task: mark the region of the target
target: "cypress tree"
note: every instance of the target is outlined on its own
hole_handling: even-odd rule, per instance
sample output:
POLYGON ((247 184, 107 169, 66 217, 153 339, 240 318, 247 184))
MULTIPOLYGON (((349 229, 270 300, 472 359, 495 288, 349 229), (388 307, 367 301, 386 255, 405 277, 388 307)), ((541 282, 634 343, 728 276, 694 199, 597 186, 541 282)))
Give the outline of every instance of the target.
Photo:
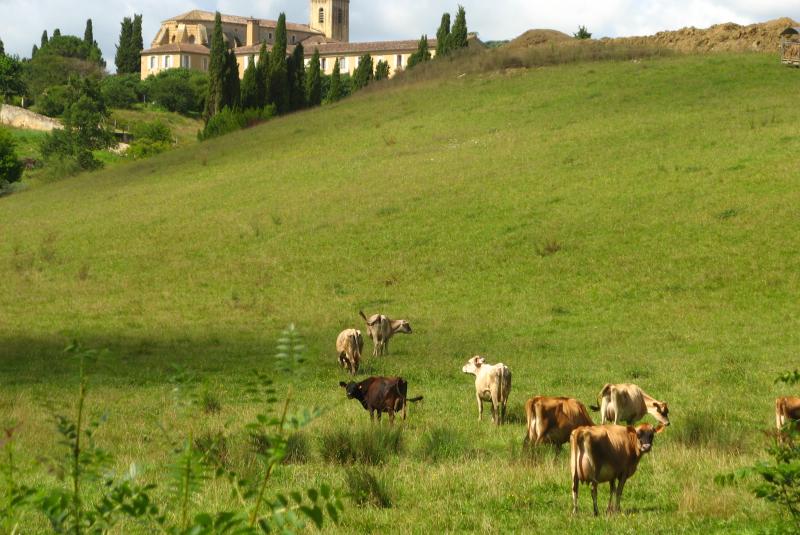
POLYGON ((265 42, 262 42, 261 48, 259 54, 258 63, 256 68, 257 106, 259 109, 264 107, 268 104, 269 84, 270 55, 265 42))
POLYGON ((131 19, 129 17, 125 17, 121 23, 121 29, 115 57, 115 63, 118 74, 122 74, 129 73, 129 50, 133 28, 131 19))
POLYGON ((92 21, 93 20, 89 19, 86 21, 86 25, 84 35, 84 42, 88 45, 93 45, 94 43, 93 32, 92 21))
POLYGON ((224 85, 224 92, 223 97, 224 105, 233 110, 240 109, 240 103, 241 91, 238 64, 235 53, 232 49, 228 51, 226 58, 224 85))
POLYGON ((388 79, 390 74, 390 67, 388 62, 381 60, 376 65, 374 78, 376 82, 377 81, 388 79))
POLYGON ((225 76, 227 57, 226 49, 223 36, 220 13, 216 11, 214 29, 212 34, 210 54, 209 71, 209 79, 208 94, 206 102, 205 118, 206 122, 212 117, 222 110, 223 104, 225 76))
POLYGON ((446 55, 449 51, 450 27, 450 13, 444 13, 442 17, 440 26, 437 32, 437 44, 436 53, 437 57, 446 55))
POLYGON ((418 45, 417 51, 409 57, 408 64, 408 68, 412 68, 418 64, 425 62, 430 60, 431 56, 428 47, 428 42, 427 35, 422 35, 418 45))
POLYGON ((241 105, 242 109, 260 108, 259 104, 258 83, 258 70, 256 67, 254 58, 251 57, 247 68, 245 71, 241 84, 241 105))
POLYGON ((130 68, 129 72, 133 73, 140 74, 141 70, 141 66, 140 53, 144 48, 142 30, 142 14, 138 15, 134 14, 132 29, 128 53, 129 53, 130 68))
POLYGON ((271 61, 270 68, 270 101, 276 105, 278 113, 284 113, 289 110, 290 103, 288 81, 288 74, 286 53, 287 49, 287 39, 285 14, 281 13, 279 17, 276 29, 274 45, 270 57, 271 61))
POLYGON ((35 44, 34 44, 32 49, 31 58, 35 57, 39 50, 39 47, 35 44))
POLYGON ((468 31, 464 6, 459 5, 459 8, 451 30, 450 37, 448 40, 448 47, 450 51, 468 47, 468 31))
POLYGON ((0 57, 1 57, 5 55, 4 46, 2 39, 0 39, 0 57))
POLYGON ((49 41, 48 34, 47 30, 44 30, 42 35, 41 38, 40 44, 40 48, 44 48, 47 44, 49 41))
POLYGON ((371 55, 367 53, 359 59, 359 64, 354 73, 352 81, 353 86, 353 90, 357 90, 367 86, 373 77, 373 61, 371 55))
POLYGON ((320 57, 318 49, 316 49, 309 64, 309 70, 306 79, 306 98, 309 106, 317 106, 321 104, 321 74, 320 57))
POLYGON ((292 110, 298 110, 306 107, 305 81, 306 75, 304 57, 304 50, 302 44, 297 44, 288 63, 288 67, 290 91, 290 104, 292 110))
POLYGON ((338 58, 337 58, 334 65, 333 71, 331 76, 331 80, 327 101, 332 103, 340 100, 342 95, 341 80, 340 67, 338 58))
POLYGON ((61 32, 59 28, 56 28, 53 33, 53 37, 59 37, 61 36, 61 32))

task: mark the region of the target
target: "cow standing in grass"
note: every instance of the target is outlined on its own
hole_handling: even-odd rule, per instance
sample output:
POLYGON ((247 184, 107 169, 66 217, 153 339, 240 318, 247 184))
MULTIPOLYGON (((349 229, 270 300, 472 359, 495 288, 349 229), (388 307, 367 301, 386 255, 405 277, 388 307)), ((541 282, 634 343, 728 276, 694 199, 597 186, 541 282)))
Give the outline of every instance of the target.
POLYGON ((401 377, 371 377, 361 382, 339 383, 341 387, 345 389, 348 399, 357 399, 370 414, 370 418, 374 421, 375 413, 379 422, 383 412, 388 413, 391 425, 394 421, 395 413, 401 411, 403 419, 406 420, 407 404, 423 400, 422 396, 407 398, 407 391, 408 383, 401 377))
POLYGON ((512 376, 510 370, 506 365, 499 363, 494 365, 486 364, 484 358, 480 356, 473 356, 462 368, 462 372, 475 375, 475 387, 479 413, 479 421, 482 420, 483 408, 483 401, 489 401, 492 405, 492 420, 497 425, 502 425, 505 420, 506 407, 511 389, 512 376))
POLYGON ((526 401, 527 432, 524 443, 538 445, 546 443, 551 444, 559 451, 564 443, 570 442, 570 435, 574 429, 584 426, 593 426, 594 424, 585 406, 579 401, 572 398, 537 396, 526 401))
POLYGON ((367 318, 363 311, 358 312, 366 323, 368 332, 374 343, 373 356, 377 356, 388 355, 389 341, 396 333, 412 334, 412 330, 410 324, 407 320, 392 320, 386 316, 381 314, 375 314, 367 318))
POLYGON ((795 425, 794 429, 797 429, 797 424, 800 419, 800 398, 796 397, 780 397, 776 399, 775 408, 776 423, 778 434, 778 438, 780 442, 784 442, 786 427, 794 423, 795 425))
POLYGON ((613 422, 616 426, 623 422, 632 425, 641 420, 646 414, 650 414, 661 424, 665 426, 670 425, 669 416, 669 409, 666 402, 659 401, 645 393, 640 387, 634 384, 606 384, 598 396, 598 406, 591 406, 592 410, 601 412, 601 423, 613 422))

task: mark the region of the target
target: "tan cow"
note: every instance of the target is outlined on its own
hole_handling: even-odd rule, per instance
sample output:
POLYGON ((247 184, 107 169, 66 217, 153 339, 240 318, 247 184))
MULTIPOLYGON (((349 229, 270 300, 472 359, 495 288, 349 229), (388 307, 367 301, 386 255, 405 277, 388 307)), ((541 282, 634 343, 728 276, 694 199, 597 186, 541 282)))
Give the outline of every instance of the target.
POLYGON ((643 424, 636 427, 612 425, 606 426, 579 427, 572 432, 570 440, 571 451, 570 464, 572 480, 573 514, 578 513, 578 491, 580 483, 591 484, 594 514, 598 516, 597 489, 599 483, 609 482, 611 491, 607 512, 619 511, 621 497, 626 481, 634 475, 641 457, 650 451, 655 435, 664 429, 663 424, 654 429, 650 424, 643 424), (613 503, 616 495, 616 504, 613 503))
POLYGON ((669 411, 667 403, 656 400, 647 394, 639 387, 633 384, 606 384, 598 396, 598 406, 590 406, 592 410, 601 412, 601 423, 613 422, 616 426, 622 422, 632 425, 639 421, 649 412, 657 421, 665 426, 670 425, 669 418, 669 411))
POLYGON ((492 403, 492 420, 497 425, 504 424, 507 403, 511 388, 512 375, 509 368, 501 363, 493 365, 486 364, 484 358, 480 356, 473 356, 462 368, 462 372, 476 376, 475 383, 476 395, 479 411, 479 421, 482 420, 483 402, 488 401, 492 403))
POLYGON ((569 442, 572 431, 580 426, 593 426, 594 424, 585 406, 574 398, 537 396, 526 401, 527 433, 524 442, 536 445, 547 443, 552 444, 559 450, 564 443, 569 442))
POLYGON ((369 334, 374 343, 373 356, 381 356, 388 353, 388 343, 395 333, 413 334, 410 324, 407 320, 391 320, 387 316, 380 314, 375 314, 367 318, 363 311, 359 311, 359 313, 366 323, 369 334))
POLYGON ((783 442, 785 436, 784 431, 787 425, 800 420, 800 398, 796 397, 780 397, 776 399, 775 406, 776 426, 777 428, 779 441, 783 442))
POLYGON ((364 344, 361 331, 356 329, 346 329, 339 334, 336 342, 336 346, 339 362, 343 368, 347 369, 351 375, 355 375, 358 371, 364 344))

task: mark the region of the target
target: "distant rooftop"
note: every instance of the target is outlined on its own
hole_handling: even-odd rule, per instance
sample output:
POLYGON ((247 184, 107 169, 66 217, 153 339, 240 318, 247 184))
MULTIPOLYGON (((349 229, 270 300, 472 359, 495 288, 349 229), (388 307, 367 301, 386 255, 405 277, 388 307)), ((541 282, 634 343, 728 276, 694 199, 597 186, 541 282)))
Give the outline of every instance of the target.
MULTIPOLYGON (((161 21, 165 23, 171 21, 180 22, 214 22, 215 16, 214 12, 199 10, 192 10, 183 14, 161 21)), ((274 28, 278 25, 276 20, 262 19, 253 19, 255 18, 227 15, 221 15, 222 23, 233 24, 246 25, 249 20, 255 20, 259 26, 266 28, 274 28)), ((319 30, 314 29, 307 25, 286 22, 287 30, 298 31, 310 33, 321 34, 319 30)))

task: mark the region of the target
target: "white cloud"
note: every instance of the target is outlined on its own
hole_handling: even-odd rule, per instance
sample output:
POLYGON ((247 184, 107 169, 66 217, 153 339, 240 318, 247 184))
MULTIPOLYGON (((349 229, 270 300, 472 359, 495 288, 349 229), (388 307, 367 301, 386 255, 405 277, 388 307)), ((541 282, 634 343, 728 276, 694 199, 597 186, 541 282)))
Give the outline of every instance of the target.
MULTIPOLYGON (((530 28, 551 28, 567 32, 575 31, 578 25, 585 25, 597 36, 641 35, 688 26, 704 27, 721 22, 753 23, 783 16, 800 17, 800 8, 795 0, 562 0, 556 3, 537 0, 461 0, 467 11, 470 30, 479 32, 483 39, 510 39, 530 28)), ((29 57, 33 43, 38 43, 44 28, 50 33, 59 25, 62 32, 82 36, 86 19, 92 17, 95 37, 100 44, 107 62, 112 65, 122 17, 138 13, 144 14, 144 35, 146 47, 154 36, 161 20, 191 9, 219 10, 225 13, 276 19, 279 12, 285 11, 290 22, 307 22, 310 10, 305 0, 129 0, 88 0, 77 2, 70 0, 0 0, 0 36, 8 52, 29 57)), ((385 0, 351 0, 351 41, 416 38, 423 33, 434 34, 443 11, 454 12, 459 0, 404 0, 396 2, 385 0)))

